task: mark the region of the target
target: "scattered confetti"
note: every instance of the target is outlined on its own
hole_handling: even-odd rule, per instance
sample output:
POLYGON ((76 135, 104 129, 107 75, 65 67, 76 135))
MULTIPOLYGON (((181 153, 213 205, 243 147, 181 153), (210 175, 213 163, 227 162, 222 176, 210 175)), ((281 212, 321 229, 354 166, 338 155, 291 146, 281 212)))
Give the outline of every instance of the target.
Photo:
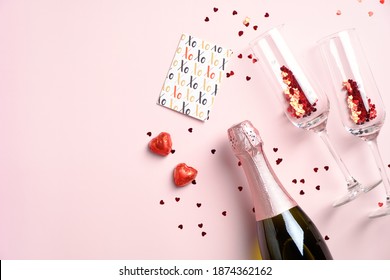
POLYGON ((194 186, 195 185, 197 184, 196 180, 192 180, 191 182, 194 186))
POLYGON ((160 200, 160 205, 164 205, 166 203, 162 200, 160 200))
POLYGON ((232 13, 233 15, 237 15, 237 11, 235 9, 232 13))
POLYGON ((381 207, 383 206, 383 203, 382 202, 378 202, 378 206, 381 207))
POLYGON ((213 154, 217 153, 216 152, 216 149, 212 149, 211 152, 213 154))
POLYGON ((279 165, 282 161, 283 159, 282 158, 279 158, 276 160, 276 164, 279 165))
POLYGON ((209 22, 209 17, 207 17, 203 20, 206 22, 209 22))
POLYGON ((254 30, 257 30, 258 28, 257 24, 256 26, 255 24, 253 27, 254 30))
POLYGON ((252 211, 254 214, 255 212, 255 208, 253 206, 252 211))
POLYGON ((240 59, 242 59, 242 57, 243 57, 241 53, 240 54, 239 53, 237 57, 240 59))
POLYGON ((175 150, 173 148, 171 151, 171 154, 174 154, 175 152, 175 150))
POLYGON ((203 231, 203 232, 200 234, 204 237, 207 233, 203 231))
POLYGON ((267 11, 264 16, 265 17, 269 17, 269 13, 267 11))
POLYGON ((336 15, 341 15, 341 11, 339 10, 337 10, 336 13, 336 15))
POLYGON ((152 133, 151 132, 147 132, 147 134, 150 138, 152 135, 152 133))
POLYGON ((326 240, 330 240, 329 239, 328 235, 325 235, 324 239, 326 240))
POLYGON ((226 73, 227 78, 229 78, 229 77, 234 75, 234 71, 230 71, 229 73, 226 73))
POLYGON ((390 164, 388 164, 389 169, 390 168, 390 164))
POLYGON ((256 63, 258 61, 255 57, 252 61, 254 63, 256 63))
POLYGON ((317 168, 319 167, 315 167, 314 169, 313 167, 314 172, 316 172, 317 173, 319 169, 317 168))
POLYGON ((251 80, 251 77, 250 76, 246 76, 246 80, 249 81, 251 80))
POLYGON ((316 188, 316 190, 320 190, 320 185, 318 185, 314 188, 316 188))
POLYGON ((306 194, 305 193, 302 189, 299 194, 302 195, 306 194))
POLYGON ((273 151, 276 152, 278 151, 278 148, 273 148, 273 151))
POLYGON ((300 183, 304 184, 305 183, 305 179, 301 179, 300 182, 300 183))
POLYGON ((369 17, 373 16, 374 13, 371 11, 368 12, 369 17))
POLYGON ((202 204, 201 203, 197 203, 196 205, 198 208, 201 207, 202 204))
POLYGON ((193 132, 193 128, 189 128, 188 130, 191 134, 193 132))
POLYGON ((201 223, 197 225, 199 226, 197 227, 202 228, 203 227, 203 223, 201 223))
POLYGON ((248 56, 249 59, 252 59, 253 57, 252 53, 251 55, 250 53, 248 56))
POLYGON ((324 168, 327 172, 329 170, 329 166, 324 166, 324 168))
POLYGON ((183 225, 181 223, 178 227, 179 229, 183 229, 183 225))
POLYGON ((238 190, 241 192, 243 189, 243 187, 242 186, 238 186, 238 190))
POLYGON ((227 211, 223 211, 222 214, 224 216, 228 215, 227 214, 227 211))
POLYGON ((250 18, 248 17, 246 17, 243 22, 243 23, 247 28, 249 26, 250 22, 250 18))
POLYGON ((241 166, 242 165, 241 161, 238 161, 238 166, 241 166))
POLYGON ((215 12, 219 11, 218 10, 218 8, 214 7, 213 10, 215 12))
POLYGON ((238 36, 242 36, 244 32, 243 31, 239 31, 238 34, 238 36))
POLYGON ((175 201, 178 202, 180 201, 180 198, 179 197, 175 197, 175 201))
POLYGON ((297 183, 297 179, 293 179, 292 182, 292 183, 296 184, 297 183))

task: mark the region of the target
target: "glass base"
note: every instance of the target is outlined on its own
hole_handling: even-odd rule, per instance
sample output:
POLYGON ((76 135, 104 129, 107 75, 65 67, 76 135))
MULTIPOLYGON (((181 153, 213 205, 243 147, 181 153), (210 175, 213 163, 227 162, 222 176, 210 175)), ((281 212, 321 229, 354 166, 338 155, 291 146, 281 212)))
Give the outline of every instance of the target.
POLYGON ((375 218, 382 217, 388 215, 390 215, 390 201, 388 200, 387 199, 387 203, 378 209, 373 211, 369 214, 369 218, 375 218))
POLYGON ((358 182, 355 180, 352 184, 352 186, 348 186, 347 194, 339 198, 333 203, 333 207, 336 207, 341 206, 345 204, 354 200, 362 194, 370 191, 380 184, 383 180, 380 180, 373 184, 368 186, 364 187, 358 182))

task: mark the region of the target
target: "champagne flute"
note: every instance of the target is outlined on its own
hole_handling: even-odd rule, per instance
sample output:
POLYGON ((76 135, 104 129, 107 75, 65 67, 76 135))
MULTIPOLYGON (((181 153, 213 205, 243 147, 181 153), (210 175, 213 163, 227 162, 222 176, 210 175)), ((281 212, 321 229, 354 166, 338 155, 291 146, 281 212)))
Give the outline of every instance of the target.
POLYGON ((337 100, 341 119, 345 128, 353 135, 358 137, 367 142, 373 154, 382 179, 386 194, 386 202, 384 206, 370 213, 368 217, 372 218, 384 216, 390 214, 390 184, 379 150, 377 142, 377 138, 384 123, 385 117, 385 109, 378 89, 368 63, 365 57, 364 52, 355 29, 348 29, 336 33, 325 38, 319 42, 322 55, 328 67, 334 88, 334 95, 337 100))
POLYGON ((371 190, 378 185, 381 181, 369 186, 364 186, 352 176, 330 141, 326 128, 330 106, 327 96, 321 92, 320 88, 314 84, 313 80, 309 79, 295 59, 280 31, 280 27, 269 30, 250 43, 251 48, 257 57, 265 72, 269 76, 276 91, 279 101, 283 108, 286 115, 292 124, 297 127, 312 131, 318 134, 326 145, 340 169, 345 178, 347 190, 346 194, 334 201, 333 206, 340 206, 353 200, 362 194, 371 190))

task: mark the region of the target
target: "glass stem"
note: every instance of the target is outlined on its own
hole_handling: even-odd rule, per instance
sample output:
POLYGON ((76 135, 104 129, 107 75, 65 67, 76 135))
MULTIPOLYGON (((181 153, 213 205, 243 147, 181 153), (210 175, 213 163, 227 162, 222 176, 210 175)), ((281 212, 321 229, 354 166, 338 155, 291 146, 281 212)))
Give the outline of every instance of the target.
POLYGON ((371 150, 373 154, 378 168, 384 185, 386 194, 386 203, 390 203, 390 184, 389 179, 386 173, 385 167, 382 160, 379 150, 377 142, 377 138, 375 136, 375 138, 367 140, 366 141, 371 149, 371 150))
POLYGON ((331 142, 329 138, 329 136, 326 129, 317 132, 323 141, 326 145, 332 155, 338 166, 345 178, 348 184, 348 188, 349 186, 353 186, 356 184, 356 180, 352 177, 349 171, 340 157, 331 142))

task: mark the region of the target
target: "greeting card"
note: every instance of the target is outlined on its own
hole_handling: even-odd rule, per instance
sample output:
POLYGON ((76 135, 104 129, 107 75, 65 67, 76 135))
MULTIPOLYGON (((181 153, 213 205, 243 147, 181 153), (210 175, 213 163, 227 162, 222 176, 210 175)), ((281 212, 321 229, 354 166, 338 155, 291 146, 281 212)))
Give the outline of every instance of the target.
POLYGON ((232 54, 231 50, 221 46, 187 34, 182 34, 172 62, 161 91, 157 104, 203 121, 208 120, 217 95, 218 95, 221 82, 225 73, 227 64, 232 54))

